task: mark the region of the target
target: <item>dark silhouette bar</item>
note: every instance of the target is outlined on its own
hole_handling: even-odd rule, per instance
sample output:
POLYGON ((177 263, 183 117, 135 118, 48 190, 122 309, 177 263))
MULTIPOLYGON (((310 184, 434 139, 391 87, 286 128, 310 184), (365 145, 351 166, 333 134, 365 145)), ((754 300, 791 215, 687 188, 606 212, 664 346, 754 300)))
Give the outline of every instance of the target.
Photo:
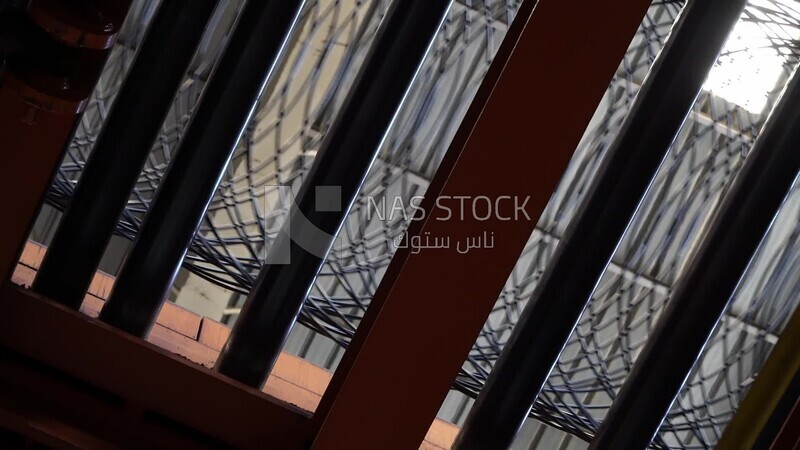
POLYGON ((217 362, 216 370, 251 386, 260 387, 265 381, 303 304, 327 253, 377 154, 380 144, 436 33, 450 4, 450 0, 404 0, 394 2, 384 21, 351 93, 323 142, 320 151, 289 212, 288 221, 269 251, 268 258, 217 362))
POLYGON ((800 168, 800 109, 796 107, 800 101, 800 75, 795 71, 749 154, 731 189, 725 198, 685 275, 679 280, 673 295, 614 402, 591 445, 590 449, 644 449, 649 445, 724 311, 741 277, 778 211, 800 168))
POLYGON ((276 65, 290 31, 299 16, 303 0, 260 0, 247 2, 222 58, 208 83, 196 111, 151 205, 136 241, 117 279, 113 290, 100 315, 100 319, 131 334, 142 337, 146 336, 153 324, 196 231, 217 188, 238 141, 254 110, 256 103, 276 65))
POLYGON ((512 443, 587 303, 618 242, 703 86, 706 76, 716 60, 731 30, 743 11, 746 0, 692 0, 684 7, 663 49, 659 54, 617 136, 608 151, 587 195, 532 296, 458 436, 455 447, 460 450, 507 449, 512 443))
POLYGON ((69 205, 62 218, 33 284, 35 291, 71 308, 78 310, 99 265, 106 247, 160 130, 179 85, 196 50, 217 4, 217 0, 177 0, 164 2, 160 5, 101 132, 81 176, 69 205))

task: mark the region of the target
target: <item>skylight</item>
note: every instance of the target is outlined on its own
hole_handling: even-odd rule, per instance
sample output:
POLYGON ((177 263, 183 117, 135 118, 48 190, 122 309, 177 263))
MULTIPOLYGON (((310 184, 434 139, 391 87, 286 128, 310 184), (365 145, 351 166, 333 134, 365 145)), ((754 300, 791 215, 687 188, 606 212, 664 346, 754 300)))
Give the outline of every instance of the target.
POLYGON ((753 113, 762 113, 766 105, 768 93, 774 88, 780 77, 786 60, 785 52, 776 43, 784 40, 800 38, 800 29, 795 21, 800 22, 800 7, 799 3, 782 0, 750 0, 747 10, 730 35, 721 56, 709 74, 703 89, 742 107, 753 113), (777 13, 767 15, 766 11, 777 13))

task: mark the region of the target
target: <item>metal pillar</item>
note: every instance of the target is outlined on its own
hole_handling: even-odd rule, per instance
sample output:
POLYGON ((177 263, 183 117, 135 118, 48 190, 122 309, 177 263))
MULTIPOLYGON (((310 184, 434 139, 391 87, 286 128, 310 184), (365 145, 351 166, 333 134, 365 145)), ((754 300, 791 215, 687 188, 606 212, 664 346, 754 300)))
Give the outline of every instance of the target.
POLYGON ((206 88, 197 109, 150 207, 135 244, 125 262, 109 299, 100 314, 100 319, 131 334, 142 337, 149 332, 210 202, 219 184, 238 141, 254 110, 256 104, 276 66, 288 34, 297 20, 303 0, 266 0, 247 2, 224 54, 206 88))
POLYGON ((662 50, 659 54, 617 136, 608 151, 587 195, 513 331, 468 417, 455 446, 461 450, 507 449, 522 425, 559 355, 580 317, 617 244, 701 89, 707 74, 716 60, 730 32, 744 9, 746 0, 692 0, 684 8, 662 50))
POLYGON ((0 10, 0 142, 0 188, 4 202, 4 235, 0 242, 0 280, 7 279, 25 242, 52 176, 61 160, 64 150, 98 78, 105 60, 130 6, 129 0, 107 1, 61 2, 53 0, 31 0, 26 10, 11 7, 0 10))
POLYGON ((417 448, 433 420, 510 273, 564 171, 649 5, 651 0, 623 0, 566 2, 559 0, 525 0, 505 38, 421 204, 427 215, 411 223, 406 238, 449 239, 449 247, 430 249, 398 249, 313 418, 319 430, 312 446, 314 450, 371 448, 370 443, 380 441, 384 450, 417 448), (461 221, 456 196, 499 198, 516 195, 522 210, 516 220, 505 220, 513 211, 506 209, 484 220, 471 212, 469 203, 461 221), (458 244, 484 236, 494 234, 493 242, 460 254, 458 244), (418 370, 398 370, 397 361, 411 361, 418 370), (447 220, 448 210, 436 207, 437 201, 451 208, 454 216, 447 220), (572 29, 581 29, 581 33, 565 32, 565 23, 572 29), (352 423, 358 423, 359 433, 352 433, 352 423))
POLYGON ((180 0, 161 3, 128 75, 116 99, 80 178, 73 196, 39 270, 33 286, 35 291, 74 309, 79 309, 120 216, 161 128, 176 92, 215 8, 217 0, 180 0))
POLYGON ((800 169, 800 110, 796 106, 800 100, 800 77, 796 70, 766 123, 700 246, 688 270, 678 283, 673 295, 589 448, 594 449, 644 449, 649 445, 722 314, 741 277, 800 169))
POLYGON ((368 57, 344 106, 322 144, 321 149, 288 215, 288 221, 269 251, 268 260, 245 304, 216 366, 218 371, 251 386, 260 387, 265 381, 308 294, 339 229, 343 223, 379 150, 382 139, 390 125, 450 5, 450 0, 416 0, 412 1, 395 1, 383 22, 368 57), (284 256, 286 260, 270 261, 284 256))

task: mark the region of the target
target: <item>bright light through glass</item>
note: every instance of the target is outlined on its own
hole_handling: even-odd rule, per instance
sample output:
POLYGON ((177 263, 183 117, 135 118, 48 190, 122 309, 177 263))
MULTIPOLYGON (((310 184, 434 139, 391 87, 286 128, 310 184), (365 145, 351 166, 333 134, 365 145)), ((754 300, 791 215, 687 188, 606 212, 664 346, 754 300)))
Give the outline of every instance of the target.
MULTIPOLYGON (((762 113, 767 103, 767 95, 775 86, 783 70, 786 58, 774 44, 774 39, 795 39, 800 37, 800 30, 794 25, 775 23, 773 18, 767 16, 756 8, 748 8, 747 14, 751 14, 757 20, 767 22, 763 24, 741 20, 735 26, 724 47, 723 54, 710 72, 703 89, 755 113, 762 113)), ((800 7, 794 2, 778 0, 784 11, 789 13, 794 17, 800 19, 800 7)), ((750 0, 749 5, 775 11, 775 3, 767 0, 750 0)))

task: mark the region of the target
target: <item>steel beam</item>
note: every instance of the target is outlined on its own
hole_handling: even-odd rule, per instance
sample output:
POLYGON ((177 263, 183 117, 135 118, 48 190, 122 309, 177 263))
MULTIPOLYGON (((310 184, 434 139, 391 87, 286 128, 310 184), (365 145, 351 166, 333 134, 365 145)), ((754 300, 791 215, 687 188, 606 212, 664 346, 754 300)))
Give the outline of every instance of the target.
POLYGON ((728 35, 743 11, 747 0, 692 0, 683 9, 602 163, 585 198, 523 312, 469 415, 455 446, 461 450, 508 448, 531 409, 560 353, 578 321, 630 220, 701 90, 707 74, 719 55, 728 35))
POLYGON ((33 290, 73 309, 79 308, 100 262, 106 247, 159 132, 177 91, 217 4, 216 0, 183 0, 162 2, 136 55, 135 60, 113 104, 112 108, 81 175, 69 205, 61 220, 33 285, 33 290))
MULTIPOLYGON (((88 392, 94 399, 113 407, 109 426, 126 427, 132 438, 146 441, 171 430, 202 444, 215 448, 258 448, 268 445, 281 449, 302 449, 309 413, 195 365, 182 357, 126 334, 68 308, 47 300, 35 293, 14 286, 6 285, 0 288, 5 314, 0 315, 0 369, 7 369, 6 356, 11 352, 29 359, 40 375, 67 385, 65 389, 52 389, 44 378, 38 387, 51 395, 48 407, 59 406, 74 415, 86 414, 90 417, 99 411, 93 404, 82 402, 69 403, 68 391, 88 392), (125 419, 137 425, 128 428, 125 419)), ((0 379, 0 386, 8 386, 7 379, 14 376, 4 372, 0 379)), ((164 448, 164 444, 145 446, 145 448, 164 448)))
POLYGON ((0 281, 7 279, 24 244, 47 189, 88 98, 100 74, 103 64, 130 5, 130 1, 75 3, 50 0, 34 0, 29 2, 27 11, 8 8, 0 13, 0 137, 2 149, 0 153, 0 190, 4 195, 4 235, 0 242, 0 281), (79 7, 91 4, 95 15, 86 14, 79 7))
POLYGON ((100 319, 131 334, 142 337, 149 332, 197 230, 223 176, 237 143, 255 109, 257 103, 280 60, 287 39, 299 16, 304 0, 267 0, 247 2, 219 64, 206 87, 201 100, 145 218, 136 241, 121 270, 110 298, 101 312, 100 319))
POLYGON ((776 420, 778 425, 775 435, 771 434, 762 435, 762 438, 768 438, 768 440, 757 443, 755 448, 769 448, 772 450, 779 450, 788 449, 797 450, 800 446, 800 373, 795 373, 790 392, 783 398, 779 409, 774 412, 772 419, 776 420), (758 446, 763 442, 764 446, 758 446))
POLYGON ((743 273, 780 207, 800 168, 800 111, 796 107, 800 97, 800 76, 795 72, 750 152, 684 276, 679 280, 673 295, 601 426, 590 448, 595 449, 643 449, 649 445, 724 311, 743 273))
POLYGON ((254 287, 247 299, 216 366, 217 371, 257 388, 264 383, 294 323, 330 248, 354 201, 381 146, 381 142, 402 102, 449 8, 450 0, 425 0, 421 1, 395 1, 383 22, 368 57, 344 106, 329 131, 290 211, 279 236, 269 250, 267 264, 262 269, 254 287))
POLYGON ((449 239, 449 248, 423 249, 398 249, 315 414, 318 431, 312 449, 367 448, 374 439, 382 439, 384 449, 406 449, 418 446, 446 395, 568 163, 651 1, 647 0, 612 0, 607 2, 544 0, 525 0, 505 38, 422 202, 426 217, 413 221, 406 235, 406 242, 420 238, 449 239), (457 195, 469 198, 515 196, 521 202, 517 221, 504 219, 515 211, 505 210, 482 221, 485 209, 474 215, 468 206, 460 220, 457 195), (483 236, 494 234, 494 242, 460 254, 457 243, 483 236), (398 371, 397 361, 405 361, 425 370, 398 371), (435 205, 439 202, 449 207, 455 216, 447 219, 448 211, 435 205), (403 428, 389 427, 386 423, 403 423, 403 428), (581 33, 564 32, 567 25, 581 33), (353 423, 358 424, 359 433, 352 433, 353 423))
POLYGON ((752 448, 761 449, 767 448, 776 450, 791 449, 796 450, 800 444, 800 372, 793 372, 791 381, 774 409, 770 411, 769 418, 757 440, 752 448))

